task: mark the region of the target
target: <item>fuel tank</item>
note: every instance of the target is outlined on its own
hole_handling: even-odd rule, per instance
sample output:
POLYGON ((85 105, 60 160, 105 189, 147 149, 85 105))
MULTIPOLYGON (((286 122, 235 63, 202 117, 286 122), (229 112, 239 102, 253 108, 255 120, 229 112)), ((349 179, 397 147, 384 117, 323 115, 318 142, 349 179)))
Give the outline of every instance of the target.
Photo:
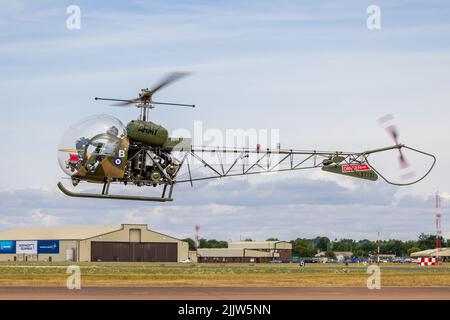
POLYGON ((133 120, 128 123, 126 128, 128 137, 131 139, 153 146, 161 146, 167 141, 168 137, 168 131, 163 127, 154 123, 146 121, 137 120, 133 120))

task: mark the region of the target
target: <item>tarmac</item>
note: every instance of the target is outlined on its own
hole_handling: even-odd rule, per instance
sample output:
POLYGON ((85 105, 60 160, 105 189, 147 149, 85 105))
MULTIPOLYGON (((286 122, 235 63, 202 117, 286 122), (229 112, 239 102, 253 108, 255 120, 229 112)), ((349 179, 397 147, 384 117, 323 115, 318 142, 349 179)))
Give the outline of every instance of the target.
POLYGON ((64 287, 47 287, 41 286, 37 287, 21 286, 0 286, 0 300, 450 300, 450 287, 384 287, 370 290, 364 287, 84 287, 70 290, 64 287))

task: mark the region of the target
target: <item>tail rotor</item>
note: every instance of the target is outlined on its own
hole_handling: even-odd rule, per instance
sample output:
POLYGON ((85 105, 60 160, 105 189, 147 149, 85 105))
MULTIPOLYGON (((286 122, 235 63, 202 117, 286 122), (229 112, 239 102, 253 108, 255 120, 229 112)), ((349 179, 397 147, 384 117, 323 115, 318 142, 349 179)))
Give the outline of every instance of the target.
POLYGON ((399 132, 397 127, 395 124, 391 124, 395 117, 391 114, 387 114, 379 119, 378 121, 381 125, 385 126, 385 129, 391 137, 395 143, 395 144, 399 146, 398 150, 399 152, 399 166, 402 171, 401 176, 402 180, 410 179, 416 176, 415 172, 411 170, 407 171, 410 166, 410 164, 406 158, 405 154, 402 150, 402 146, 399 139, 399 132))

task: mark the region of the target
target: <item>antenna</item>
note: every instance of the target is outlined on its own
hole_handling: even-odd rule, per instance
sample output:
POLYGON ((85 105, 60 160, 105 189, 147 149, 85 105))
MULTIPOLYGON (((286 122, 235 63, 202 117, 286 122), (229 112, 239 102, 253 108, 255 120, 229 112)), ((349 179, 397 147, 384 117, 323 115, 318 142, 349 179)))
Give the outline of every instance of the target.
POLYGON ((437 253, 438 259, 440 254, 441 246, 442 231, 441 228, 441 200, 440 196, 439 191, 437 191, 435 197, 435 206, 436 232, 435 247, 437 251, 437 253))
POLYGON ((378 229, 377 234, 377 264, 381 263, 380 262, 380 232, 378 229))
POLYGON ((200 237, 199 235, 200 227, 201 226, 197 225, 195 227, 195 245, 196 249, 200 248, 200 237))

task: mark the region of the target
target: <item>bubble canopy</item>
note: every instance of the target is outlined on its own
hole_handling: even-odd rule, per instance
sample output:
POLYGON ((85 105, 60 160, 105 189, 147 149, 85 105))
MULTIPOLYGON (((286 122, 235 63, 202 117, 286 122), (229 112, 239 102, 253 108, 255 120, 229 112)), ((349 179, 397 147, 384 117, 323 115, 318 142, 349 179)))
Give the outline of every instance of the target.
POLYGON ((90 145, 97 142, 91 140, 96 136, 101 135, 102 143, 104 146, 104 152, 108 154, 109 150, 114 150, 114 147, 117 143, 118 138, 120 138, 126 135, 126 128, 119 119, 109 115, 102 114, 88 117, 71 126, 64 134, 60 142, 58 149, 58 161, 61 168, 67 175, 71 176, 77 172, 82 162, 86 147, 89 149, 90 145))

